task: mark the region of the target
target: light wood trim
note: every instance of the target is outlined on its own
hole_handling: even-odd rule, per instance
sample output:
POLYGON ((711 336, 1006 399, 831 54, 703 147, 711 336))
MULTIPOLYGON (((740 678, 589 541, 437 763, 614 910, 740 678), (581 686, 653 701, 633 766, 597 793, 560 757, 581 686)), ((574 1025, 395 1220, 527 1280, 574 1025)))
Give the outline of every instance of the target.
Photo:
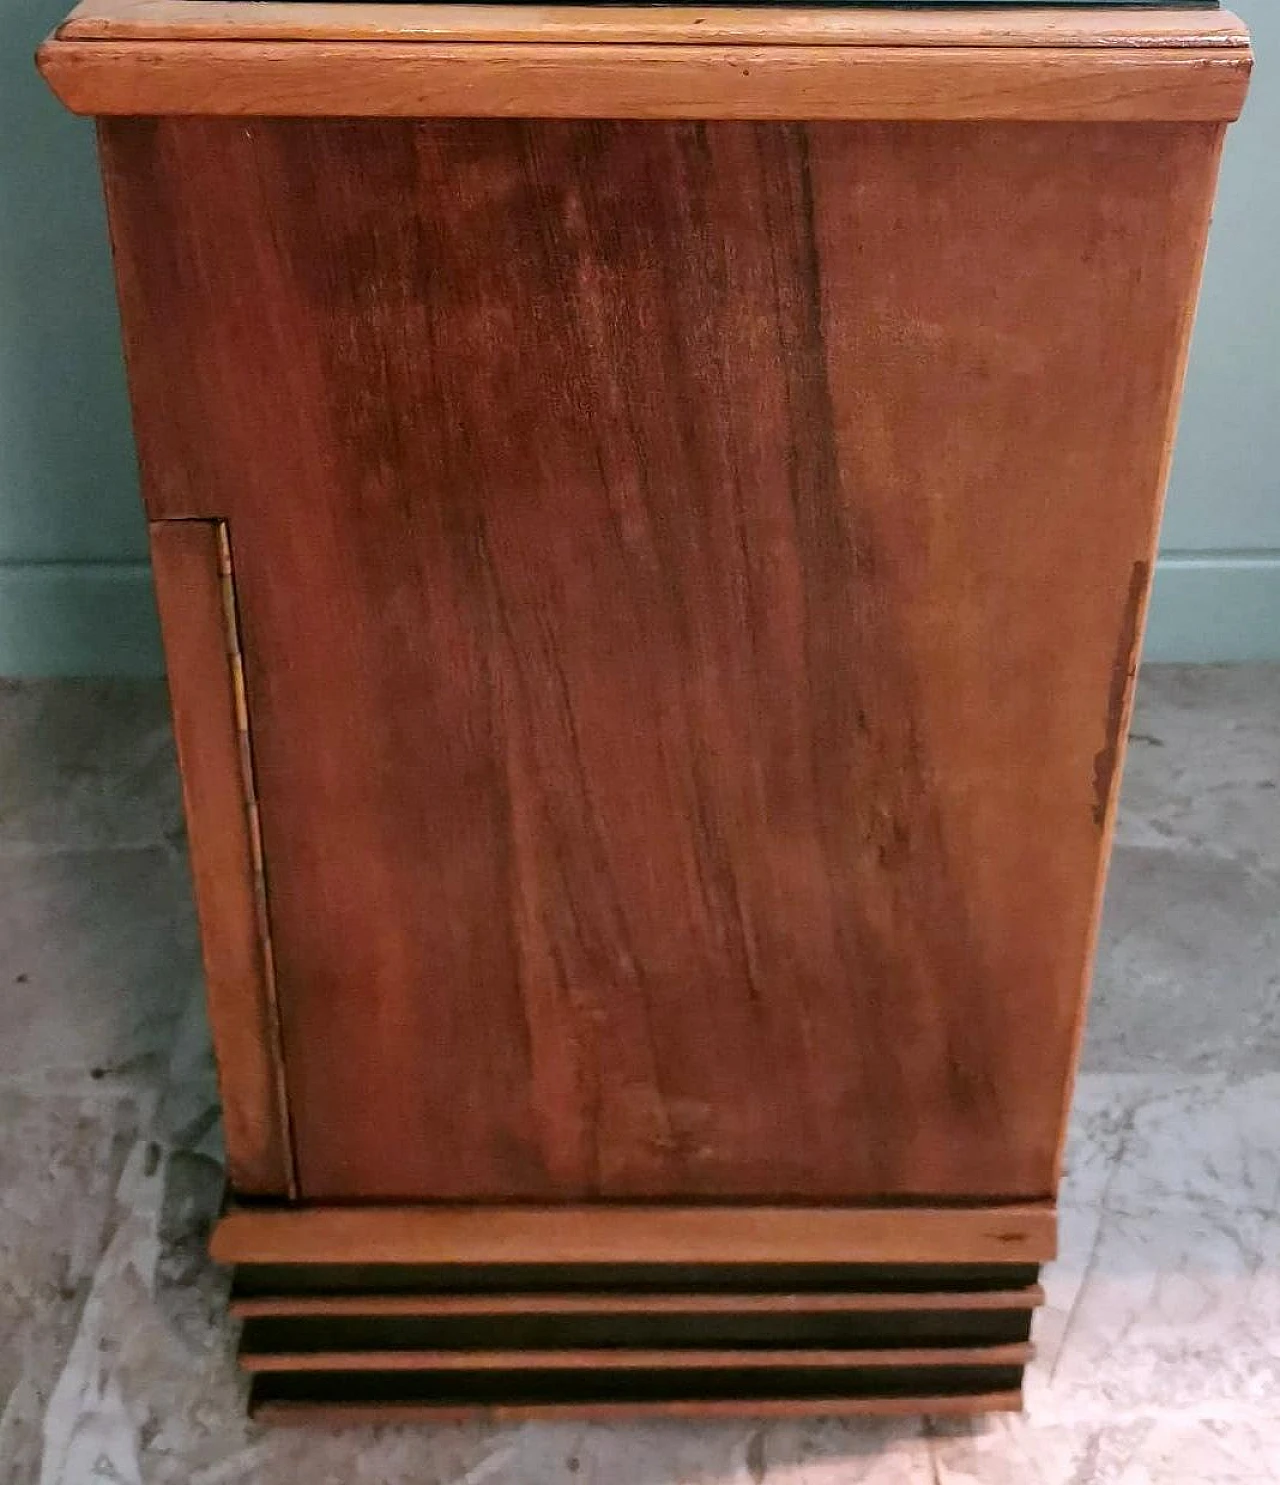
POLYGON ((1027 47, 1248 47, 1248 32, 1230 12, 1093 10, 1047 11, 1038 10, 876 11, 839 8, 786 8, 368 4, 225 0, 82 0, 56 34, 63 39, 356 40, 705 44, 757 44, 1027 47))
POLYGON ((1239 115, 1251 69, 1248 50, 1156 48, 1119 51, 997 48, 603 45, 374 42, 126 42, 54 40, 41 47, 37 60, 49 85, 71 112, 94 115, 185 115, 443 117, 819 120, 1229 120, 1239 115))
POLYGON ((239 1318, 348 1317, 422 1317, 562 1315, 670 1315, 868 1313, 1023 1311, 1039 1307, 1045 1298, 1039 1284, 1011 1290, 849 1293, 627 1293, 390 1294, 262 1295, 232 1297, 229 1311, 239 1318))
POLYGON ((322 1403, 271 1401, 250 1404, 253 1417, 264 1425, 355 1426, 406 1424, 417 1422, 518 1421, 564 1419, 601 1422, 659 1418, 767 1418, 857 1416, 949 1416, 1022 1411, 1021 1390, 935 1396, 749 1400, 745 1399, 685 1399, 651 1402, 578 1403, 505 1405, 435 1406, 428 1403, 322 1403))
POLYGON ((219 1221, 211 1241, 211 1253, 218 1263, 321 1264, 750 1263, 1035 1263, 1054 1257, 1056 1226, 1054 1206, 1046 1202, 955 1208, 904 1207, 868 1208, 559 1206, 549 1207, 312 1207, 264 1210, 232 1209, 219 1221))
POLYGON ((910 1368, 949 1367, 963 1368, 1026 1365, 1034 1352, 1029 1342, 967 1347, 842 1349, 750 1348, 573 1349, 281 1351, 243 1352, 238 1355, 241 1368, 252 1373, 295 1372, 576 1371, 590 1370, 647 1371, 714 1370, 910 1368))
POLYGON ((1108 874, 1112 859, 1119 803, 1142 648, 1161 539, 1161 529, 1195 321, 1222 158, 1225 124, 1219 134, 1211 169, 1203 181, 1198 199, 1188 193, 1183 207, 1189 231, 1195 231, 1194 280, 1181 305, 1175 368, 1163 413, 1163 437, 1155 500, 1151 506, 1145 560, 1135 567, 1125 630, 1118 637, 1113 669, 1109 713, 1098 759, 1110 756, 1087 940, 1079 991, 1075 1001, 1071 1054, 1064 1081, 1053 1170, 1054 1190, 1058 1189, 1063 1175, 1071 1109, 1081 1059, 1091 987, 1097 959, 1108 874))
POLYGON ((259 913, 251 805, 236 688, 235 662, 238 649, 220 521, 175 520, 151 523, 150 545, 188 829, 190 856, 203 953, 208 1008, 217 1061, 230 1183, 246 1194, 285 1195, 292 1189, 292 1170, 277 1029, 259 913))

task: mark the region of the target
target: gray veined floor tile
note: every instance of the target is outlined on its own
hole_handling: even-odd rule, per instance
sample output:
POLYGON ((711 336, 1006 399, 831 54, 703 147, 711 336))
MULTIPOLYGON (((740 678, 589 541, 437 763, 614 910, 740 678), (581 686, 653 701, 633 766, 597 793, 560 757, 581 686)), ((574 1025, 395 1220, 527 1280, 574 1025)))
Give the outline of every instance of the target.
POLYGON ((225 1317, 227 1279, 204 1260, 201 1251, 221 1188, 221 1172, 212 1161, 141 1139, 131 1148, 116 1193, 116 1219, 93 1277, 72 1346, 46 1409, 40 1485, 76 1485, 99 1478, 120 1485, 152 1485, 153 1480, 187 1478, 202 1463, 234 1454, 247 1437, 243 1389, 234 1364, 232 1330, 225 1317))
MULTIPOLYGON (((252 1432, 245 1418, 243 1383, 234 1362, 235 1327, 225 1311, 229 1276, 208 1262, 206 1240, 223 1198, 223 1177, 202 1005, 190 996, 167 1065, 143 1079, 106 1079, 103 1088, 125 1091, 137 1086, 143 1115, 119 1171, 108 1222, 60 1372, 45 1402, 40 1485, 80 1485, 84 1481, 147 1485, 159 1480, 186 1480, 198 1466, 221 1465, 241 1452, 252 1432)), ((35 1108, 52 1106, 47 1096, 35 1108)))
POLYGON ((301 1479, 335 1485, 517 1485, 575 1485, 580 1481, 614 1485, 665 1485, 687 1481, 691 1485, 752 1485, 744 1460, 745 1430, 737 1427, 544 1425, 485 1426, 480 1424, 415 1428, 277 1430, 266 1434, 231 1463, 230 1470, 211 1470, 189 1476, 191 1485, 281 1485, 301 1479))
POLYGON ((1109 1208, 1134 1215, 1195 1209, 1271 1217, 1280 1216, 1280 1070, 1246 1079, 1224 1074, 1175 1080, 1152 1080, 1149 1093, 1134 1107, 1108 1198, 1109 1208))
POLYGON ((1117 843, 1159 849, 1183 847, 1234 860, 1242 866, 1280 872, 1280 665, 1204 666, 1158 666, 1144 666, 1140 674, 1126 764, 1117 843))
POLYGON ((1104 1445, 1101 1429, 1055 1425, 1036 1425, 1026 1418, 1005 1416, 967 1420, 940 1420, 933 1429, 932 1446, 936 1485, 1099 1485, 1115 1477, 1105 1471, 1123 1446, 1120 1430, 1112 1430, 1104 1445))
POLYGON ((1193 1420, 1146 1418, 1080 1427, 1034 1424, 1025 1419, 1001 1418, 948 1427, 933 1443, 937 1485, 1273 1485, 1280 1480, 1280 1420, 1260 1417, 1193 1420))
POLYGON ((1172 1078, 1083 1080, 1077 1144, 1084 1146, 1084 1180, 1064 1182, 1062 1259, 1046 1275, 1049 1304, 1037 1334, 1041 1353, 1028 1378, 1028 1408, 1034 1420, 1095 1427, 1130 1418, 1280 1417, 1280 1074, 1249 1078, 1172 1078), (1099 1141, 1114 1153, 1093 1158, 1086 1147, 1099 1141))
POLYGON ((167 1054, 174 1032, 200 974, 186 860, 163 846, 131 851, 51 854, 21 858, 0 856, 0 1074, 31 1079, 50 1072, 126 1069, 167 1054))
POLYGON ((1280 1067, 1280 666, 1211 667, 1145 666, 1139 680, 1083 1058, 1085 1068, 1100 1071, 1262 1071, 1280 1067))
POLYGON ((166 691, 163 681, 0 681, 0 853, 155 845, 175 838, 181 831, 180 793, 174 760, 166 691))
POLYGON ((1075 1090, 1058 1201, 1058 1258, 1042 1270, 1045 1304, 1035 1315, 1033 1333, 1036 1355, 1027 1375, 1026 1394, 1033 1408, 1055 1378, 1085 1279, 1094 1263, 1104 1207, 1129 1136, 1135 1109, 1158 1089, 1175 1086, 1173 1077, 1085 1075, 1079 1079, 1075 1090))
POLYGON ((176 1026, 164 1074, 156 1080, 152 1134, 167 1147, 207 1158, 221 1168, 225 1162, 217 1079, 202 983, 192 984, 176 1026))
POLYGON ((1186 849, 1121 846, 1116 849, 1109 878, 1099 955, 1094 978, 1083 1058, 1084 1068, 1100 1071, 1229 1069, 1244 1072, 1280 1067, 1280 875, 1251 871, 1234 859, 1186 849))
POLYGON ((744 1485, 771 1485, 935 1485, 925 1419, 862 1419, 780 1421, 747 1433, 743 1452, 747 1467, 744 1485))
POLYGON ((36 1094, 0 1083, 0 1478, 8 1485, 25 1485, 38 1479, 42 1452, 43 1416, 74 1339, 104 1244, 114 1226, 116 1187, 127 1153, 138 1137, 143 1114, 133 1093, 119 1088, 82 1094, 36 1094))
POLYGON ((390 1429, 282 1429, 257 1436, 220 1464, 202 1466, 184 1474, 164 1468, 152 1477, 158 1485, 180 1480, 186 1485, 289 1485, 300 1480, 326 1485, 557 1485, 809 1485, 936 1485, 923 1424, 917 1421, 817 1420, 791 1424, 689 1423, 486 1426, 482 1424, 390 1429))
POLYGON ((1280 1358, 1275 1349, 1280 1227, 1227 1211, 1186 1210, 1140 1216, 1121 1213, 1104 1214, 1094 1257, 1072 1311, 1057 1365, 1037 1409, 1042 1415, 1095 1423, 1109 1418, 1172 1412, 1190 1417, 1212 1416, 1223 1409, 1280 1413, 1280 1358))

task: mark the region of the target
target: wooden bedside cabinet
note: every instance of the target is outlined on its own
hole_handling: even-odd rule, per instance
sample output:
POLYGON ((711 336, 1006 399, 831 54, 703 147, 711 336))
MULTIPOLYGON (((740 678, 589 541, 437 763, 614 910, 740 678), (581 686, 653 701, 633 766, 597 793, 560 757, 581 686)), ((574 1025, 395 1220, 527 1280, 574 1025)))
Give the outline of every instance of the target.
POLYGON ((1053 1255, 1055 1189, 1177 399, 1224 127, 1243 103, 1251 55, 1240 23, 1215 10, 720 10, 87 0, 40 53, 45 77, 71 109, 96 115, 189 825, 233 1194, 212 1250, 236 1269, 255 1404, 275 1418, 324 1404, 334 1413, 960 1411, 1017 1406, 1040 1264, 1053 1255))

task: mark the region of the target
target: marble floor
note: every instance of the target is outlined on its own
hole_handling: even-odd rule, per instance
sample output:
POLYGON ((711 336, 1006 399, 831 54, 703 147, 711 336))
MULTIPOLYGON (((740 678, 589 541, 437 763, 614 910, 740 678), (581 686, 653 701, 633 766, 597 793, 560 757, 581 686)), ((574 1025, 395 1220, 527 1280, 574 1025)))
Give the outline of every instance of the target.
POLYGON ((530 1426, 266 1432, 246 1423, 223 1307, 225 1279, 204 1260, 202 1242, 220 1191, 219 1136, 163 688, 143 683, 0 684, 0 1480, 6 1485, 362 1485, 545 1485, 855 1485, 1210 1485, 1280 1480, 1280 667, 1150 668, 1143 673, 1062 1207, 1062 1258, 1049 1271, 1025 1416, 964 1423, 923 1420, 746 1425, 530 1426))

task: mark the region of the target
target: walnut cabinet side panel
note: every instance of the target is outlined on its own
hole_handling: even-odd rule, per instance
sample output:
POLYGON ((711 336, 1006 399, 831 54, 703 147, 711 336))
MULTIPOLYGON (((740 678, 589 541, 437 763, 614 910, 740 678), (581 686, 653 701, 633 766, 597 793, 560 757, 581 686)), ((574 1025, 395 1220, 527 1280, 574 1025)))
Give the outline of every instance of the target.
MULTIPOLYGON (((152 516, 224 519, 235 536, 236 584, 299 1194, 308 1202, 1045 1200, 1053 1191, 1167 458, 1223 127, 1213 123, 810 123, 177 119, 108 119, 100 126, 145 489, 152 516)), ((273 1046, 266 988, 243 1036, 273 1046)), ((247 895, 238 888, 235 944, 248 964, 247 895)))

